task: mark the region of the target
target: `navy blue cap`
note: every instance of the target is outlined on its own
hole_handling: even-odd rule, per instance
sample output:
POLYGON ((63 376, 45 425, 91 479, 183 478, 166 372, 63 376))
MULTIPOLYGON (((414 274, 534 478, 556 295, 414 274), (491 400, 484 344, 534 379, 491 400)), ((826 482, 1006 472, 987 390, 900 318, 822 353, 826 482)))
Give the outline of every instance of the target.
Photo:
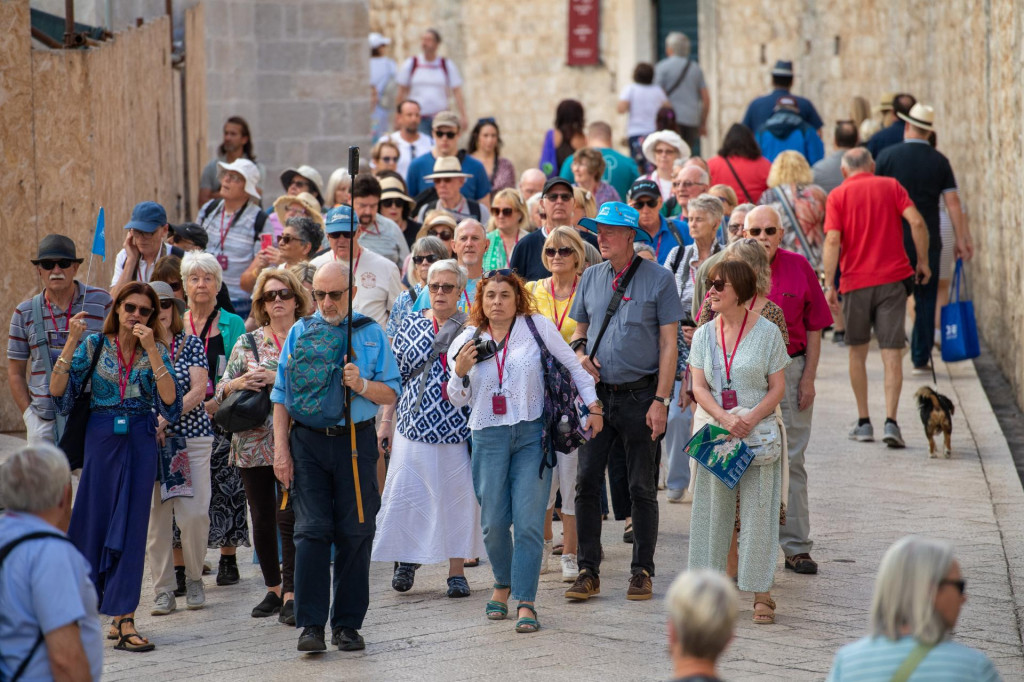
POLYGON ((642 178, 635 181, 631 186, 627 194, 627 199, 631 201, 639 197, 644 196, 656 198, 661 198, 661 193, 660 186, 654 181, 646 178, 642 178))
POLYGON ((651 241, 650 235, 644 230, 639 228, 639 213, 633 208, 622 202, 605 202, 601 207, 596 218, 582 218, 578 224, 588 230, 596 234, 598 225, 627 227, 636 231, 634 241, 647 242, 651 241))
POLYGON ((547 180, 543 186, 542 193, 542 197, 546 195, 553 187, 560 185, 565 185, 571 192, 573 188, 572 184, 569 180, 559 176, 555 176, 547 180))
POLYGON ((350 207, 346 205, 343 205, 330 209, 325 216, 325 232, 328 234, 335 234, 343 232, 352 232, 358 230, 358 219, 353 220, 353 214, 350 207))
POLYGON ((151 201, 144 201, 136 205, 133 210, 130 221, 124 227, 124 229, 133 229, 142 232, 152 233, 161 227, 168 224, 165 208, 158 203, 151 201))

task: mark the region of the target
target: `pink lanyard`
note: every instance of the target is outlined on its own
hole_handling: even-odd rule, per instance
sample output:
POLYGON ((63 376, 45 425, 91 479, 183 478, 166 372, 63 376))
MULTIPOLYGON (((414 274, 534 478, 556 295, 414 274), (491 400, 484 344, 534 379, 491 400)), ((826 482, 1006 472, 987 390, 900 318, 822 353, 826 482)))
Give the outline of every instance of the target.
MULTIPOLYGON (((503 382, 503 377, 507 354, 510 344, 510 339, 511 329, 510 327, 505 340, 501 360, 499 361, 497 352, 494 357, 497 366, 499 385, 499 391, 501 390, 503 382)), ((490 329, 488 329, 488 330, 490 334, 490 329)))
POLYGON ((557 300, 556 302, 553 282, 553 278, 549 279, 550 290, 552 301, 552 319, 559 331, 561 330, 575 292, 579 278, 576 275, 570 295, 566 302, 566 306, 559 319, 557 315, 557 300))
MULTIPOLYGON (((56 318, 47 297, 43 297, 50 315, 55 331, 59 331, 59 328, 57 324, 56 318)), ((70 320, 71 306, 69 308, 64 314, 65 318, 65 332, 69 331, 69 324, 70 320)))
POLYGON ((720 320, 720 326, 724 364, 726 376, 726 382, 727 386, 731 386, 731 367, 735 359, 735 354, 742 336, 743 331, 748 317, 749 311, 745 311, 744 317, 732 353, 732 361, 726 354, 726 349, 724 325, 724 320, 720 320))
POLYGON ((120 399, 122 403, 124 402, 127 386, 128 385, 130 372, 134 364, 137 347, 133 349, 130 359, 126 367, 125 367, 118 336, 115 333, 115 343, 117 351, 119 374, 118 378, 120 399), (122 369, 124 370, 122 375, 122 369))

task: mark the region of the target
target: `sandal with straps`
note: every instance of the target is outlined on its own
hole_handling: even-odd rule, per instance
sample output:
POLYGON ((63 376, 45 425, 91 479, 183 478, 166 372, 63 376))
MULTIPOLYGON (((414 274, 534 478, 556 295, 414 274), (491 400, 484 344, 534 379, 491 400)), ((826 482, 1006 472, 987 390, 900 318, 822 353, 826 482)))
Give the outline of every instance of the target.
POLYGON ((534 633, 538 631, 540 626, 537 617, 537 610, 532 606, 524 603, 520 603, 517 610, 524 608, 528 609, 533 614, 533 618, 527 617, 519 617, 515 626, 516 633, 534 633))
MULTIPOLYGON (((502 620, 506 618, 508 614, 508 606, 506 602, 492 600, 487 602, 485 610, 486 617, 490 620, 502 620)), ((492 589, 499 590, 511 589, 509 585, 502 585, 495 583, 492 589)))
POLYGON ((147 652, 155 649, 155 645, 143 637, 137 632, 125 634, 123 630, 123 624, 128 623, 134 624, 134 618, 128 617, 120 619, 117 624, 119 636, 118 643, 113 647, 116 649, 131 652, 147 652), (142 643, 137 644, 130 641, 133 637, 142 643))
POLYGON ((752 618, 753 623, 758 624, 775 624, 775 616, 776 602, 770 597, 755 597, 754 604, 755 613, 752 618), (755 607, 759 604, 763 604, 772 610, 770 614, 758 614, 755 607))

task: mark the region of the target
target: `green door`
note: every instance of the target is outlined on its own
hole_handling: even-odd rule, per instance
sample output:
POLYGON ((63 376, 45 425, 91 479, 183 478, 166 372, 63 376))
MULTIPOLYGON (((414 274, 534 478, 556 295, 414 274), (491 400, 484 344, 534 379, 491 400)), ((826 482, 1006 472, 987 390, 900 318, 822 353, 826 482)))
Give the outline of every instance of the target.
POLYGON ((666 35, 673 31, 680 31, 686 34, 690 39, 692 47, 691 57, 698 59, 698 0, 654 0, 655 6, 657 49, 655 60, 663 58, 666 35))

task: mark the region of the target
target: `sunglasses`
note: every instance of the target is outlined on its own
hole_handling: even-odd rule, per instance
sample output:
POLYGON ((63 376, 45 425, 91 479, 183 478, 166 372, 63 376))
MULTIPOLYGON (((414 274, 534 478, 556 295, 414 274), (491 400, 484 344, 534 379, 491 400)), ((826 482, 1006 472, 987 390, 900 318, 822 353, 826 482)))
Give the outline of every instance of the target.
POLYGON ((153 308, 144 306, 138 306, 134 304, 125 302, 127 303, 123 303, 124 311, 128 314, 134 314, 137 312, 141 317, 148 318, 153 314, 153 308))
POLYGON ((263 291, 262 300, 265 302, 270 302, 276 300, 286 301, 291 300, 295 297, 295 293, 289 289, 280 289, 276 290, 263 291))
POLYGON ((634 209, 640 210, 646 207, 652 209, 657 208, 658 200, 656 199, 638 199, 631 202, 634 209))
POLYGON ((728 282, 721 278, 715 279, 713 280, 709 278, 705 280, 705 285, 706 289, 713 289, 719 292, 723 292, 725 287, 728 282))
POLYGON ((939 584, 940 586, 947 585, 951 585, 955 587, 959 592, 962 596, 965 592, 966 586, 966 581, 962 579, 957 580, 942 579, 939 584))
POLYGON ((438 256, 434 254, 427 254, 429 255, 416 256, 412 256, 412 260, 414 264, 419 265, 425 261, 431 264, 439 260, 438 256))
POLYGON ((545 195, 544 194, 544 198, 554 202, 562 201, 563 202, 568 202, 573 200, 574 196, 572 193, 557 193, 553 192, 545 195))
POLYGON ((492 215, 497 216, 510 217, 516 213, 515 209, 507 207, 502 208, 492 208, 491 211, 492 215))
POLYGON ((302 238, 297 236, 287 235, 282 235, 278 241, 280 245, 287 245, 294 241, 304 243, 308 243, 308 241, 302 238))
POLYGON ((172 299, 160 299, 160 308, 163 310, 167 310, 171 308, 175 305, 175 301, 172 299))
POLYGON ((401 207, 405 204, 404 200, 395 198, 391 198, 387 199, 380 199, 380 208, 396 208, 401 207))
POLYGON ((455 139, 459 133, 452 131, 443 131, 435 130, 434 135, 440 138, 455 139))
POLYGON ((763 231, 765 235, 769 236, 773 236, 781 229, 773 226, 771 227, 762 228, 756 227, 752 228, 748 228, 747 232, 753 237, 758 237, 763 231))
POLYGON ((340 301, 342 297, 348 290, 348 287, 346 289, 328 292, 314 289, 312 293, 316 301, 322 301, 329 296, 332 301, 336 302, 340 301))
POLYGON ((72 266, 77 261, 70 259, 59 259, 55 260, 46 259, 38 261, 38 266, 47 271, 53 270, 56 266, 66 270, 72 266))
POLYGON ((383 156, 379 157, 379 162, 390 163, 397 163, 399 157, 389 156, 383 156))
POLYGON ((673 188, 683 188, 688 189, 692 187, 707 187, 704 183, 693 182, 689 181, 675 181, 671 184, 673 188))
POLYGON ((436 237, 444 241, 448 241, 452 240, 453 236, 453 232, 445 230, 441 231, 429 231, 428 236, 436 237))
POLYGON ((428 285, 428 290, 432 293, 437 293, 440 291, 445 294, 449 294, 453 292, 456 286, 457 285, 451 284, 442 284, 432 283, 428 285))
POLYGON ((552 248, 548 247, 544 249, 545 255, 550 258, 553 258, 556 254, 564 258, 567 258, 574 253, 572 247, 564 247, 552 248))
POLYGON ((310 187, 309 183, 305 180, 296 178, 297 179, 293 179, 288 188, 293 187, 303 189, 309 189, 310 187))
POLYGON ((482 276, 486 279, 490 279, 498 276, 503 276, 507 277, 513 275, 516 271, 512 269, 499 269, 497 270, 492 270, 487 272, 482 276))
POLYGON ((355 236, 356 232, 345 232, 343 231, 341 232, 328 233, 328 238, 331 239, 345 238, 351 241, 355 236))

